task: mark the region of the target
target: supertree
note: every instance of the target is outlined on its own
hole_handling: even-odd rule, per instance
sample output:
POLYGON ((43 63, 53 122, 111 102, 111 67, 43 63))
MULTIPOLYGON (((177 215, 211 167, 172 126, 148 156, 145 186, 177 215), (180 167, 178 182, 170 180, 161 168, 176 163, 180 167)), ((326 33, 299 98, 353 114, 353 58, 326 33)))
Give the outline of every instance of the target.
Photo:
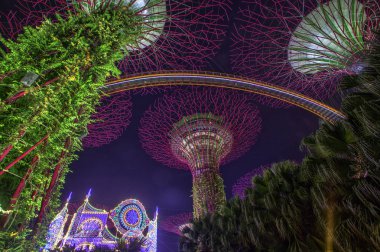
POLYGON ((239 157, 253 145, 261 128, 261 120, 259 116, 259 112, 247 96, 236 91, 228 91, 216 88, 193 88, 192 91, 177 90, 173 95, 165 95, 146 111, 142 119, 139 133, 143 148, 156 160, 170 167, 181 169, 190 170, 193 180, 193 206, 194 218, 198 218, 207 212, 219 211, 225 202, 225 197, 223 181, 219 173, 219 166, 239 157))
POLYGON ((220 47, 222 42, 225 38, 228 28, 228 15, 233 1, 227 0, 185 0, 183 1, 171 0, 167 2, 168 15, 171 16, 161 28, 160 35, 154 42, 138 51, 131 51, 128 56, 120 63, 119 67, 124 71, 128 73, 135 73, 147 71, 162 70, 199 69, 208 65, 208 60, 213 56, 220 47))
MULTIPOLYGON (((67 5, 67 15, 57 16, 53 19, 46 19, 36 27, 26 27, 16 40, 6 40, 1 38, 0 63, 0 168, 1 205, 14 212, 17 219, 13 223, 29 223, 38 211, 37 224, 41 222, 51 198, 55 198, 62 185, 70 163, 75 157, 75 152, 81 149, 81 138, 86 132, 87 123, 91 122, 90 117, 99 101, 101 94, 99 88, 104 85, 106 78, 120 74, 115 63, 123 59, 126 52, 123 48, 139 46, 139 41, 146 39, 146 34, 151 31, 150 25, 167 19, 166 13, 155 13, 156 6, 163 2, 155 1, 144 3, 103 0, 91 5, 92 1, 75 1, 67 5)), ((39 23, 37 19, 30 21, 39 23)), ((45 1, 34 2, 40 4, 45 1)))
POLYGON ((113 141, 117 139, 122 134, 124 130, 130 123, 130 119, 132 115, 131 110, 132 105, 131 96, 129 92, 123 92, 102 98, 99 105, 96 109, 96 113, 91 116, 93 122, 87 126, 88 134, 83 138, 82 143, 84 147, 99 147, 103 145, 108 144, 113 141))
POLYGON ((192 213, 188 212, 189 213, 183 213, 167 217, 167 218, 162 221, 161 222, 159 228, 162 230, 173 233, 180 236, 182 235, 181 230, 182 232, 182 229, 190 224, 193 218, 193 217, 192 213))
POLYGON ((241 199, 245 198, 245 191, 247 188, 251 188, 253 186, 252 181, 253 177, 262 175, 264 171, 271 167, 271 165, 263 165, 265 166, 261 166, 245 174, 237 180, 233 186, 232 190, 232 194, 241 198, 241 199))
POLYGON ((322 99, 333 95, 339 79, 346 75, 359 74, 366 66, 363 55, 372 52, 368 42, 374 38, 373 31, 379 28, 380 3, 376 0, 288 0, 244 0, 245 6, 241 8, 238 17, 239 21, 233 37, 232 60, 233 69, 237 72, 260 80, 283 86, 322 99))

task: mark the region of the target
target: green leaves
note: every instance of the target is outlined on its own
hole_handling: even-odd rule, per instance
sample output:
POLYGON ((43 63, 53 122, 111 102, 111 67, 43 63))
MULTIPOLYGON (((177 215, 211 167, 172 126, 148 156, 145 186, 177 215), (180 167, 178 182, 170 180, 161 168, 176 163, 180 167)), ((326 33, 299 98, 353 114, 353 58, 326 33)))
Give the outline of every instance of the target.
POLYGON ((40 140, 43 136, 48 135, 48 141, 40 145, 22 160, 9 170, 11 172, 0 177, 1 193, 1 203, 4 207, 8 206, 11 196, 28 168, 33 157, 38 154, 39 160, 30 177, 25 188, 17 202, 13 216, 14 220, 8 228, 13 231, 20 222, 28 225, 38 212, 43 197, 50 182, 51 174, 58 161, 62 164, 59 173, 60 178, 51 199, 51 210, 58 206, 57 201, 69 165, 76 157, 75 153, 81 150, 81 139, 90 121, 90 117, 99 101, 100 95, 99 87, 103 86, 107 77, 120 75, 120 71, 115 64, 124 57, 121 48, 132 41, 136 41, 141 37, 143 16, 135 15, 134 11, 115 8, 87 15, 81 11, 75 14, 69 13, 65 19, 57 15, 55 23, 47 19, 38 27, 25 27, 24 31, 15 41, 0 39, 7 48, 8 52, 1 51, 0 72, 0 152, 11 145, 13 149, 0 164, 1 170, 40 140), (20 81, 27 71, 41 76, 31 87, 24 87, 20 81), (64 147, 64 143, 69 136, 72 140, 72 144, 64 158, 60 160, 61 153, 67 151, 64 147), (21 138, 19 132, 25 132, 21 138), (18 97, 21 92, 25 95, 18 97))
POLYGON ((320 126, 320 128, 314 135, 304 138, 301 145, 307 148, 311 157, 316 156, 326 158, 336 155, 347 156, 349 149, 350 144, 358 140, 357 139, 351 127, 345 123, 339 123, 335 125, 325 123, 320 126))

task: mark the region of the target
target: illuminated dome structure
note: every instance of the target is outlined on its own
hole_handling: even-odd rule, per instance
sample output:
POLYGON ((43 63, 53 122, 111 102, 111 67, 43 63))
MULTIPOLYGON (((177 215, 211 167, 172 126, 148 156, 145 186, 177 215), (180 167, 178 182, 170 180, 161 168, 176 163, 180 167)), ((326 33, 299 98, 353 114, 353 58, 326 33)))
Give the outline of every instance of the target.
POLYGON ((133 239, 145 238, 145 241, 141 250, 143 252, 156 252, 157 248, 157 221, 158 213, 157 209, 153 220, 149 219, 144 207, 138 200, 132 199, 124 200, 114 209, 109 212, 93 207, 89 202, 90 190, 84 202, 76 211, 72 216, 68 214, 68 200, 63 208, 52 221, 49 227, 47 239, 47 243, 44 248, 45 251, 67 247, 74 248, 74 250, 80 250, 91 251, 96 248, 110 250, 116 249, 117 244, 120 239, 124 240, 127 244, 133 239), (112 221, 116 228, 118 234, 114 234, 107 228, 107 222, 108 218, 112 221))
POLYGON ((360 73, 367 65, 363 61, 363 55, 372 52, 368 42, 374 38, 373 31, 379 28, 380 22, 380 2, 370 0, 331 0, 327 1, 311 0, 244 0, 246 6, 241 8, 239 18, 242 24, 236 27, 232 49, 232 59, 233 69, 237 72, 244 75, 302 92, 317 98, 324 98, 333 95, 339 79, 344 76, 360 73))
POLYGON ((226 201, 223 182, 219 172, 219 166, 239 157, 253 145, 261 128, 261 120, 259 116, 259 112, 246 95, 235 91, 229 91, 213 88, 195 88, 191 91, 178 90, 172 95, 166 95, 146 111, 142 119, 139 133, 143 148, 156 160, 168 166, 181 169, 190 170, 193 180, 193 205, 194 217, 198 218, 207 212, 219 211, 226 201))
POLYGON ((160 224, 160 229, 180 236, 182 235, 182 231, 184 227, 189 226, 193 218, 193 217, 192 213, 183 213, 175 215, 174 215, 167 218, 163 220, 160 224))
POLYGON ((245 191, 247 188, 251 188, 253 186, 252 181, 253 177, 262 175, 264 171, 271 167, 271 165, 263 165, 265 166, 261 166, 245 174, 237 180, 232 189, 232 194, 241 198, 241 199, 245 198, 245 191))

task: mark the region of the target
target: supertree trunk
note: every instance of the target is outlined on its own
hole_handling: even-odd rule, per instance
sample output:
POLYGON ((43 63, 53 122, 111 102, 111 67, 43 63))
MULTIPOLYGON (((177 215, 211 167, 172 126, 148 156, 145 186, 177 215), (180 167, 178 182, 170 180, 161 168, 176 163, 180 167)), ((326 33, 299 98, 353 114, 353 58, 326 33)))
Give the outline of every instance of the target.
MULTIPOLYGON (((15 102, 19 99, 26 95, 28 92, 26 90, 22 90, 11 97, 9 97, 5 100, 5 104, 11 104, 15 102)), ((41 87, 45 87, 50 84, 51 84, 59 79, 59 77, 52 78, 54 79, 49 80, 43 84, 42 83, 41 87)))
POLYGON ((205 169, 197 174, 193 174, 193 212, 194 219, 198 219, 208 213, 215 213, 221 211, 226 202, 226 195, 225 195, 223 179, 221 177, 218 172, 218 167, 215 169, 205 169))
MULTIPOLYGON (((55 167, 50 181, 49 186, 46 190, 46 192, 42 200, 41 205, 37 219, 37 220, 34 227, 36 233, 38 226, 41 223, 45 213, 47 207, 51 198, 53 190, 54 190, 60 177, 62 173, 62 170, 66 164, 64 163, 67 156, 70 155, 70 150, 72 146, 72 140, 69 136, 65 141, 64 147, 60 155, 57 163, 55 167)), ((79 109, 78 114, 78 116, 81 116, 84 112, 85 110, 83 106, 79 109)), ((78 123, 79 121, 79 117, 77 117, 74 121, 74 123, 78 123)))
MULTIPOLYGON (((208 66, 208 60, 217 53, 228 31, 228 19, 232 4, 232 0, 169 0, 165 1, 139 0, 121 0, 128 5, 155 2, 152 13, 159 14, 151 20, 155 22, 146 22, 147 30, 145 36, 134 45, 129 45, 125 47, 128 51, 128 55, 120 62, 119 67, 124 73, 139 73, 159 70, 200 69, 208 66), (161 16, 168 16, 164 20, 161 16)), ((10 25, 0 25, 0 29, 7 37, 14 38, 22 31, 22 27, 26 25, 39 25, 47 17, 55 19, 55 14, 66 16, 68 10, 72 10, 67 0, 17 0, 16 8, 17 12, 10 13, 2 18, 10 25)), ((71 2, 84 3, 86 11, 100 2, 111 2, 107 0, 76 0, 71 2)), ((151 12, 141 11, 142 16, 151 12)))
MULTIPOLYGON (((13 147, 13 145, 10 145, 6 147, 3 151, 0 156, 0 162, 5 158, 12 149, 13 147)), ((25 131, 22 130, 19 135, 19 138, 18 139, 22 138, 23 134, 24 136, 25 131)))

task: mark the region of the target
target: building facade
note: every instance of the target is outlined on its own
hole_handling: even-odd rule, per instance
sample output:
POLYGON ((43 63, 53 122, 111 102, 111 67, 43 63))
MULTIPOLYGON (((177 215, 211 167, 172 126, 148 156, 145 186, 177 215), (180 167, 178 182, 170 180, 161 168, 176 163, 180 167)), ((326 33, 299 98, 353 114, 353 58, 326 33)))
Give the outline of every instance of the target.
POLYGON ((153 220, 149 218, 143 205, 137 199, 128 199, 123 201, 110 211, 96 208, 90 204, 89 199, 91 190, 90 190, 81 206, 70 216, 68 206, 70 197, 60 212, 58 213, 49 226, 47 238, 47 243, 43 250, 47 251, 59 248, 68 247, 82 251, 91 251, 97 248, 111 251, 116 249, 118 242, 123 241, 127 244, 134 239, 144 239, 145 241, 140 252, 156 252, 157 248, 157 221, 158 213, 157 209, 153 220), (114 226, 115 231, 111 232, 107 226, 109 219, 114 226))

